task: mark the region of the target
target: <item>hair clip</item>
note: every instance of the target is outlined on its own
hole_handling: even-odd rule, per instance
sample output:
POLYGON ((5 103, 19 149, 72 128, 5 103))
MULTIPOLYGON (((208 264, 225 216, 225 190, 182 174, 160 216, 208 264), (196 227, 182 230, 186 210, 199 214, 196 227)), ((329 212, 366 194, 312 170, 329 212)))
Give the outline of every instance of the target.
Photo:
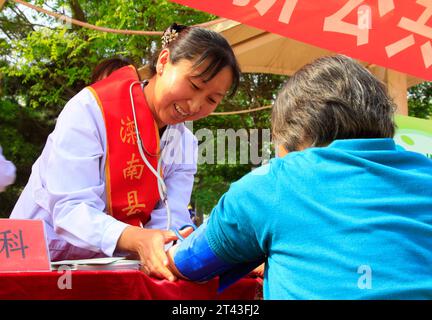
POLYGON ((177 38, 179 34, 174 28, 168 28, 164 33, 162 37, 162 47, 165 48, 169 45, 169 43, 176 39, 178 39, 177 38))

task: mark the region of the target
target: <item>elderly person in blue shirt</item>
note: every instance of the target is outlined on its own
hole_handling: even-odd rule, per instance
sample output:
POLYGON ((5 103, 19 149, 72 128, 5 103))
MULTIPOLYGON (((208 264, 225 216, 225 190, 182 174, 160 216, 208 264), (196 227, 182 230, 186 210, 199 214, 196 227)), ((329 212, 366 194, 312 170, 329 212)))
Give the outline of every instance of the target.
POLYGON ((421 154, 405 151, 396 146, 392 138, 395 130, 393 115, 396 106, 389 97, 383 84, 354 60, 341 55, 322 58, 304 67, 290 78, 280 93, 273 108, 272 119, 273 136, 280 156, 234 183, 213 210, 208 221, 177 246, 170 249, 171 267, 178 276, 201 282, 219 274, 222 280, 227 274, 239 277, 265 261, 264 284, 264 299, 432 299, 432 161, 421 154))

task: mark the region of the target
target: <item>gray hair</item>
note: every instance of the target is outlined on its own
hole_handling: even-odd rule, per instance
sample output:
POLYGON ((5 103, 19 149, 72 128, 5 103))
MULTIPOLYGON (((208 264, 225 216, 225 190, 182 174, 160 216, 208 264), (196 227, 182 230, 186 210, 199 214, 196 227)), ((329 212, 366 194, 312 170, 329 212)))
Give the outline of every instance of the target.
POLYGON ((393 117, 396 106, 388 94, 385 85, 372 75, 368 70, 352 59, 341 55, 320 58, 298 70, 286 83, 276 99, 272 113, 272 131, 274 141, 282 145, 289 151, 299 150, 302 145, 317 147, 325 146, 338 139, 381 138, 390 138, 394 136, 395 126, 393 117))

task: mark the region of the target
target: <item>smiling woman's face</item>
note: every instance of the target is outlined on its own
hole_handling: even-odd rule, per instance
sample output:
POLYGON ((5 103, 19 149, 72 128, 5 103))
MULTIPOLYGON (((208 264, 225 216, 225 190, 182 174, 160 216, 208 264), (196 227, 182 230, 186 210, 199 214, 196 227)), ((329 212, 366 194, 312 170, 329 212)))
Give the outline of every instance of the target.
POLYGON ((174 124, 186 121, 197 120, 206 116, 213 112, 226 94, 232 83, 232 73, 229 67, 224 68, 210 80, 205 83, 201 77, 196 77, 207 67, 206 63, 193 70, 194 61, 184 59, 174 64, 170 62, 168 49, 161 52, 156 69, 157 73, 152 80, 154 81, 153 85, 152 96, 149 100, 150 108, 159 127, 162 127, 169 124, 174 124))

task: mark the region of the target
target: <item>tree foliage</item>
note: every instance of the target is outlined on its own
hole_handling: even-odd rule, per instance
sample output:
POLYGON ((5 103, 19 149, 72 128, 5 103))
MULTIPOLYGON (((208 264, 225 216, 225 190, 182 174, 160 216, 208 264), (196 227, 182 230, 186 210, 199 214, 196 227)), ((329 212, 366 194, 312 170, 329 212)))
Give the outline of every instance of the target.
POLYGON ((409 116, 420 118, 431 119, 432 117, 432 82, 425 82, 413 87, 409 91, 409 101, 408 99, 409 107, 409 116))
MULTIPOLYGON (((160 37, 113 34, 78 27, 7 1, 0 15, 0 141, 6 157, 14 162, 17 167, 17 182, 0 195, 0 215, 8 216, 30 174, 32 165, 41 152, 47 137, 54 127, 56 119, 66 102, 89 83, 92 68, 101 60, 116 55, 122 55, 131 59, 138 65, 145 65, 160 45, 160 37)), ((38 0, 29 2, 94 25, 120 29, 143 30, 163 30, 172 22, 192 25, 212 20, 216 17, 168 1, 156 0, 127 1, 115 0, 86 1, 82 0, 55 0, 49 1, 38 0)), ((254 164, 237 164, 203 164, 199 166, 191 202, 196 205, 198 211, 208 214, 221 196, 229 188, 229 184, 253 169, 254 164)), ((238 94, 232 99, 224 101, 217 111, 230 111, 270 105, 285 78, 281 76, 260 74, 244 74, 238 94)), ((270 127, 270 110, 232 116, 211 116, 194 123, 194 130, 208 128, 217 136, 217 129, 262 129, 270 127)), ((430 117, 432 113, 431 102, 431 84, 425 83, 410 90, 410 114, 419 117, 430 117)))
MULTIPOLYGON (((29 176, 33 162, 37 159, 45 143, 47 136, 54 128, 55 120, 67 101, 88 84, 92 69, 100 60, 116 55, 122 55, 130 58, 138 65, 145 64, 159 45, 160 37, 113 34, 78 27, 64 23, 11 2, 6 3, 0 15, 0 77, 1 81, 0 104, 0 143, 3 147, 5 156, 17 165, 17 182, 0 195, 0 214, 6 215, 10 212, 29 176)), ((69 0, 43 1, 37 0, 32 3, 91 24, 119 29, 146 30, 163 30, 172 22, 187 24, 195 24, 208 21, 215 17, 166 1, 129 1, 111 0, 87 1, 69 0)))
MULTIPOLYGON (((160 45, 160 37, 115 34, 96 31, 71 25, 12 3, 8 1, 0 15, 0 58, 1 86, 0 109, 0 143, 3 147, 5 156, 16 164, 18 173, 15 185, 0 195, 0 213, 9 213, 29 177, 32 165, 39 155, 49 133, 53 130, 56 119, 66 102, 88 84, 93 67, 101 60, 116 55, 122 55, 131 59, 138 65, 145 65, 160 45)), ((38 1, 32 3, 91 24, 118 29, 163 31, 171 22, 192 25, 212 20, 214 16, 166 1, 157 1, 151 0, 126 2, 118 0, 81 1, 73 0, 38 1)), ((251 170, 251 165, 214 165, 202 164, 199 168, 193 195, 193 203, 197 205, 198 210, 208 213, 229 184, 251 170)), ((234 100, 226 101, 219 110, 236 110, 269 104, 273 96, 274 89, 281 81, 281 77, 266 75, 253 77, 246 75, 239 94, 234 100)), ((195 123, 195 129, 204 128, 248 128, 269 127, 269 111, 262 111, 250 115, 217 117, 210 117, 195 123)))

